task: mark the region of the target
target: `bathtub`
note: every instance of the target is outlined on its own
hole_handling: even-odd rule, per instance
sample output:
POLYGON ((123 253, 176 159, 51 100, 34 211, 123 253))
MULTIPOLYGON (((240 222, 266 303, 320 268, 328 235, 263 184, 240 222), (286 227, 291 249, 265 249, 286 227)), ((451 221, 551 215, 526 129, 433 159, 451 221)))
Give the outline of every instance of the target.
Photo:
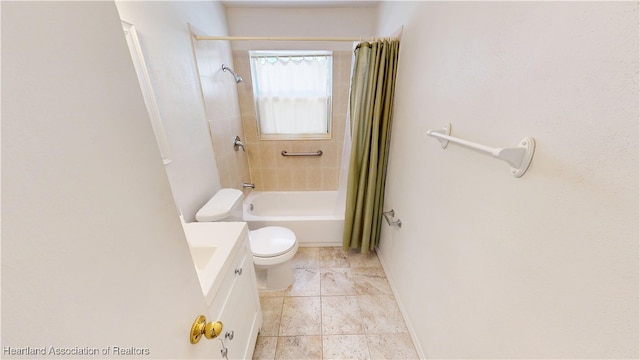
POLYGON ((243 220, 247 222, 249 229, 253 230, 267 226, 281 226, 289 228, 295 233, 300 246, 342 246, 342 240, 344 224, 344 200, 339 200, 337 191, 276 191, 268 192, 252 191, 245 199, 243 203, 243 220))

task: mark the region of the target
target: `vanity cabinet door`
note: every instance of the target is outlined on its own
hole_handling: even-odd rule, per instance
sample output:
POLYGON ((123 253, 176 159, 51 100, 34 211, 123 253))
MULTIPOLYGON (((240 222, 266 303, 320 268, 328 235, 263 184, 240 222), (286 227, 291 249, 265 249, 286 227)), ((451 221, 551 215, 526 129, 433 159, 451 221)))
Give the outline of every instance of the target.
POLYGON ((256 301, 257 295, 257 291, 255 281, 255 275, 251 276, 254 273, 252 257, 248 255, 242 265, 242 273, 237 275, 236 282, 224 308, 222 315, 224 343, 227 348, 227 353, 228 359, 250 359, 252 355, 259 327, 261 326, 261 317, 259 301, 256 301))
POLYGON ((223 345, 221 355, 229 359, 251 359, 257 338, 258 331, 262 324, 262 318, 253 261, 247 238, 246 243, 236 255, 231 268, 225 277, 226 286, 221 287, 227 291, 221 291, 213 301, 211 311, 223 324, 223 330, 219 336, 223 345))

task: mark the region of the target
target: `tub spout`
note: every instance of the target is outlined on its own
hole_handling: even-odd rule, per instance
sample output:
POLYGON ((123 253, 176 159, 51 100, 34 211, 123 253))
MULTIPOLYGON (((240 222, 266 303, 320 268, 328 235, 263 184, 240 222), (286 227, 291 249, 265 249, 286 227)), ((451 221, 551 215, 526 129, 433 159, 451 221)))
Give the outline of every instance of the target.
POLYGON ((248 188, 255 189, 255 185, 252 183, 244 183, 242 184, 243 188, 248 188))

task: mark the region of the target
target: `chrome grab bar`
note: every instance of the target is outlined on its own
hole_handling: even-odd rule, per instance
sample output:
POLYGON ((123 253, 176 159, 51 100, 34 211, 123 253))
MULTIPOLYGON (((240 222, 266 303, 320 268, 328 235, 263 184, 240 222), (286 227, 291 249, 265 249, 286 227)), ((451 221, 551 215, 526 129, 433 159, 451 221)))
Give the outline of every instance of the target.
POLYGON ((284 149, 281 153, 282 156, 321 156, 323 155, 323 151, 321 150, 316 151, 318 152, 306 152, 294 153, 290 153, 285 150, 284 149))
POLYGON ((392 220, 395 216, 395 212, 392 208, 392 210, 385 212, 383 212, 383 215, 385 219, 389 226, 396 226, 400 228, 402 224, 401 220, 400 219, 393 221, 392 220))

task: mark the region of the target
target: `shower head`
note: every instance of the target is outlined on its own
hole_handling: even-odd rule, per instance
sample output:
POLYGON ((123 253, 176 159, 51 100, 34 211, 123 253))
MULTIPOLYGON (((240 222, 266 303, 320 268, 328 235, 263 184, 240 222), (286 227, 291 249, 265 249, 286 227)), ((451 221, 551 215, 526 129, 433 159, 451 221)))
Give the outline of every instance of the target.
POLYGON ((222 70, 224 71, 228 71, 232 74, 234 78, 236 83, 239 83, 243 81, 243 78, 239 75, 235 73, 232 69, 223 64, 222 66, 222 70))

